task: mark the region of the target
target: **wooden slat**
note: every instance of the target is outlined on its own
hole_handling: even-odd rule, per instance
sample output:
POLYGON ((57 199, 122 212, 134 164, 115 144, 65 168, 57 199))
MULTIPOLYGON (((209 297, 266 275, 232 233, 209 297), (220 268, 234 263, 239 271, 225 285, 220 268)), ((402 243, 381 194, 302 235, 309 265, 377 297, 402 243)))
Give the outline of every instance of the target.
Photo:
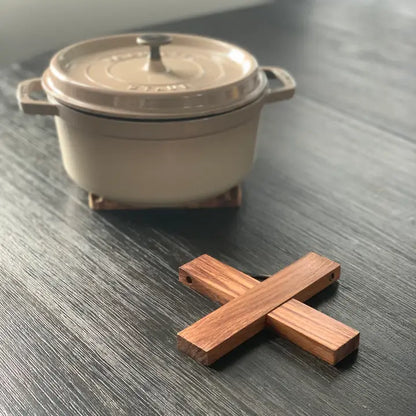
POLYGON ((197 209, 220 208, 236 208, 240 206, 242 201, 242 193, 241 186, 238 185, 225 192, 215 197, 207 199, 202 201, 167 207, 160 207, 149 205, 131 205, 107 199, 92 193, 88 193, 88 205, 93 210, 142 210, 166 208, 171 209, 197 209))
MULTIPOLYGON (((303 299, 314 295, 330 284, 339 277, 340 265, 315 253, 310 253, 272 276, 264 282, 250 289, 244 294, 236 298, 182 331, 178 335, 178 348, 205 365, 209 365, 264 328, 266 324, 266 315, 274 309, 293 297, 298 296, 303 299)), ((204 275, 222 271, 222 263, 213 260, 208 256, 201 256, 200 261, 195 269, 204 275)), ((192 274, 194 265, 189 263, 185 269, 192 274)), ((238 274, 234 273, 234 278, 238 278, 238 274)))
POLYGON ((359 332, 352 328, 300 302, 295 299, 291 299, 270 313, 267 317, 268 324, 277 330, 279 334, 283 336, 316 356, 334 365, 359 347, 359 332))
MULTIPOLYGON (((333 365, 340 361, 357 348, 359 341, 359 332, 296 300, 292 299, 270 312, 267 316, 267 323, 283 337, 288 339, 303 349, 323 360, 333 365)), ((182 283, 215 301, 225 303, 243 294, 249 289, 261 283, 251 277, 223 263, 221 273, 207 274, 205 269, 205 273, 199 273, 198 263, 202 260, 200 256, 190 262, 192 267, 187 264, 179 268, 179 279, 182 283)), ((203 256, 212 263, 221 263, 209 256, 203 256)))

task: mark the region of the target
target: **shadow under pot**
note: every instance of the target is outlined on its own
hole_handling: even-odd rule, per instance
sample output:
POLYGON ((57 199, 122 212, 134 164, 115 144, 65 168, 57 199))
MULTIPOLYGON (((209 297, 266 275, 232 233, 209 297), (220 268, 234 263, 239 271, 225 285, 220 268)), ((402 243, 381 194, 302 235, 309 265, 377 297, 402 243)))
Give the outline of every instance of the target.
POLYGON ((259 67, 255 58, 245 50, 231 44, 210 38, 192 35, 151 33, 119 35, 89 40, 72 45, 56 53, 42 77, 24 81, 19 84, 17 94, 20 107, 27 114, 54 115, 64 166, 69 176, 82 188, 97 195, 124 203, 159 206, 172 206, 213 197, 240 183, 252 167, 255 151, 256 135, 260 112, 264 104, 292 98, 295 88, 295 81, 285 70, 275 67, 259 67), (43 101, 32 97, 33 93, 42 91, 46 94, 47 100, 43 101), (282 85, 274 89, 269 88, 269 79, 278 79, 282 85))

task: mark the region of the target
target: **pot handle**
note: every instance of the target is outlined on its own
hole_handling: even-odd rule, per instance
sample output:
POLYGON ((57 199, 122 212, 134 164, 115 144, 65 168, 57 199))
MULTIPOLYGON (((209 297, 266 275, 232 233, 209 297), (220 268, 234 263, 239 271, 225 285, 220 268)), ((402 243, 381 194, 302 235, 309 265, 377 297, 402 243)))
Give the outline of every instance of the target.
POLYGON ((284 85, 273 89, 269 87, 265 95, 265 99, 264 99, 266 103, 289 99, 293 96, 296 88, 296 83, 294 79, 288 72, 281 68, 275 67, 265 66, 260 67, 265 73, 269 80, 276 79, 280 81, 284 85))
POLYGON ((56 105, 52 104, 46 100, 36 100, 29 95, 33 92, 43 92, 43 90, 40 78, 33 78, 20 82, 17 89, 17 98, 19 107, 23 112, 27 114, 50 115, 58 115, 59 113, 58 107, 56 105))

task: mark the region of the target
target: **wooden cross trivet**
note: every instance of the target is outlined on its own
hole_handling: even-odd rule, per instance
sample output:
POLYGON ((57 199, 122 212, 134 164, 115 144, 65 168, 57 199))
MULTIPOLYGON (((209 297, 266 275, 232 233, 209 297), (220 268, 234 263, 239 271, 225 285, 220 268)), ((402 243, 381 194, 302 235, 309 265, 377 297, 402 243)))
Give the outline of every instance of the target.
POLYGON ((340 265, 315 253, 310 253, 302 258, 260 283, 255 279, 207 255, 203 255, 180 267, 179 272, 179 280, 184 284, 214 300, 226 304, 178 333, 178 349, 205 365, 209 365, 269 325, 281 336, 288 339, 319 358, 334 365, 359 347, 359 332, 336 320, 302 303, 316 294, 337 280, 340 274, 340 265))
MULTIPOLYGON (((163 207, 165 209, 195 209, 218 208, 229 208, 241 206, 242 196, 241 186, 239 185, 234 187, 222 194, 216 197, 201 201, 192 203, 169 207, 163 207)), ((89 192, 88 199, 88 205, 93 210, 134 210, 157 209, 162 207, 156 207, 149 205, 131 205, 109 200, 89 192)))

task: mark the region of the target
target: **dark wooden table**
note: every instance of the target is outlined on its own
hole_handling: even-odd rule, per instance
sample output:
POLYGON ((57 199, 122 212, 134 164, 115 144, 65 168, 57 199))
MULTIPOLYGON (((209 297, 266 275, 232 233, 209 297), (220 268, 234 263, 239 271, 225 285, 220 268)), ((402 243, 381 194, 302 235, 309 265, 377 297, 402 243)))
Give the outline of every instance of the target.
POLYGON ((240 210, 93 213, 87 206, 86 193, 73 184, 63 171, 52 118, 26 116, 18 112, 14 90, 18 81, 40 74, 47 65, 50 53, 0 71, 0 136, 0 415, 109 415, 130 414, 251 415, 414 415, 416 411, 415 377, 416 177, 416 7, 392 2, 288 1, 164 25, 157 29, 207 34, 235 42, 252 51, 262 64, 279 65, 289 70, 299 82, 295 99, 265 108, 260 126, 257 164, 244 184, 244 203, 240 210), (274 272, 312 250, 343 264, 339 287, 330 288, 308 303, 362 332, 360 352, 334 368, 271 333, 261 333, 209 369, 176 351, 176 333, 218 306, 178 283, 177 266, 205 252, 236 267, 255 272, 274 272))

